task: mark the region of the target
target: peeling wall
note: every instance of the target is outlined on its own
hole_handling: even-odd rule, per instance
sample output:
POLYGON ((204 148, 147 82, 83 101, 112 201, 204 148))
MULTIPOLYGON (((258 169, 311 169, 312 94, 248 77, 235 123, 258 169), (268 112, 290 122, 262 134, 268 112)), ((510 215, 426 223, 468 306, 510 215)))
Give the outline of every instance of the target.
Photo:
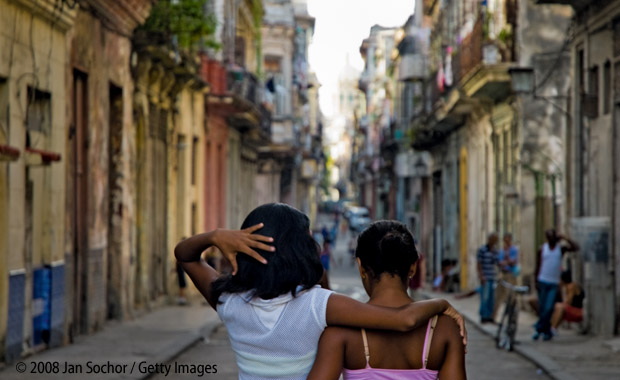
POLYGON ((1 105, 3 118, 0 124, 0 144, 7 144, 20 150, 20 157, 14 162, 0 162, 0 227, 1 233, 0 244, 0 358, 4 358, 7 353, 18 358, 22 352, 31 352, 33 348, 33 296, 33 271, 53 263, 59 266, 63 265, 64 212, 65 188, 65 136, 67 121, 65 110, 66 106, 65 69, 67 61, 66 32, 73 22, 74 12, 55 10, 55 14, 43 7, 37 15, 22 2, 1 0, 0 5, 0 78, 4 79, 4 94, 0 97, 6 103, 1 105), (29 143, 30 147, 61 154, 61 160, 41 167, 39 155, 26 154, 25 149, 29 143), (10 288, 11 271, 21 271, 25 279, 23 288, 10 288), (36 109, 39 99, 43 112, 28 120, 28 113, 36 109), (28 123, 35 122, 41 116, 41 130, 28 129, 28 123), (17 311, 8 299, 19 299, 23 297, 24 302, 17 311), (23 330, 15 331, 15 322, 23 321, 23 330), (7 342, 7 335, 11 335, 15 340, 7 342))

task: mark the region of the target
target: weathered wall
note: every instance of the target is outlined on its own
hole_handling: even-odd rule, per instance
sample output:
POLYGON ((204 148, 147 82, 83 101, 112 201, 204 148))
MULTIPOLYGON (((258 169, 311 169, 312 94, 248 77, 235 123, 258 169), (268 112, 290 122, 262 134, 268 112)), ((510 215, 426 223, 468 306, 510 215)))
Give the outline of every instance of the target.
POLYGON ((568 34, 572 10, 570 6, 554 5, 536 5, 529 1, 524 0, 519 2, 517 42, 519 48, 517 55, 519 66, 533 68, 535 79, 535 96, 529 95, 519 96, 515 103, 518 110, 518 143, 520 148, 518 154, 520 164, 517 171, 517 188, 519 199, 519 208, 514 220, 518 225, 516 238, 520 246, 523 275, 534 277, 535 259, 544 229, 552 227, 554 218, 551 182, 548 175, 557 175, 556 185, 557 227, 561 229, 562 221, 562 208, 565 200, 563 196, 562 186, 565 176, 565 144, 567 125, 567 117, 570 82, 566 80, 570 75, 570 67, 568 34), (534 171, 544 173, 543 193, 537 196, 534 171))
MULTIPOLYGON (((66 31, 72 26, 74 11, 61 12, 46 0, 30 4, 23 1, 4 1, 0 2, 0 78, 4 79, 4 93, 1 97, 4 118, 0 123, 0 143, 12 146, 20 150, 21 154, 18 160, 10 163, 0 162, 0 227, 3 237, 0 242, 0 358, 8 352, 13 358, 22 353, 22 346, 28 353, 32 348, 33 329, 32 318, 33 271, 51 263, 63 268, 63 248, 64 226, 60 221, 64 219, 65 169, 62 163, 54 162, 48 166, 40 166, 40 155, 25 153, 26 146, 61 154, 64 161, 66 115, 65 110, 67 95, 65 84, 65 68, 67 60, 66 31), (40 100, 45 104, 45 111, 36 117, 26 115, 37 108, 36 104, 40 100), (41 129, 27 131, 27 124, 41 120, 41 129), (44 92, 44 99, 40 99, 30 89, 44 92), (30 6, 38 8, 36 15, 30 6)), ((62 311, 54 309, 54 317, 62 317, 62 311)))
POLYGON ((227 226, 227 203, 230 196, 227 185, 229 180, 229 175, 227 169, 227 164, 229 155, 228 150, 228 127, 226 123, 225 115, 219 114, 217 105, 210 110, 208 121, 209 128, 206 138, 206 153, 204 162, 205 179, 204 183, 205 190, 204 197, 206 198, 204 205, 205 229, 209 230, 217 228, 223 228, 227 226))
POLYGON ((617 276, 619 264, 618 256, 618 244, 620 212, 618 175, 620 171, 618 163, 618 120, 620 113, 616 104, 619 97, 618 79, 620 66, 618 46, 618 33, 615 21, 620 14, 620 3, 611 1, 600 3, 598 8, 593 8, 588 15, 576 15, 575 36, 571 44, 573 72, 572 80, 573 96, 571 107, 574 123, 569 134, 570 148, 568 159, 571 177, 567 184, 571 207, 567 214, 567 221, 582 246, 581 255, 574 257, 580 280, 591 294, 600 294, 597 298, 586 302, 586 312, 588 323, 594 333, 604 335, 617 334, 620 311, 620 283, 617 276), (586 106, 581 102, 580 91, 593 98, 598 98, 596 106, 586 113, 586 106), (591 244, 598 235, 602 241, 596 246, 591 244), (605 228, 591 228, 598 223, 605 228), (578 59, 583 53, 583 61, 578 59))
MULTIPOLYGON (((174 255, 174 247, 180 240, 204 231, 204 214, 200 212, 204 207, 204 198, 205 172, 201 169, 206 162, 205 155, 205 145, 204 96, 199 86, 185 85, 177 96, 173 106, 173 130, 171 134, 172 143, 168 147, 169 151, 168 206, 168 231, 167 268, 175 268, 176 262, 174 255)), ((178 282, 176 271, 168 270, 167 279, 168 289, 178 291, 178 282)))
MULTIPOLYGON (((133 185, 130 167, 133 151, 132 110, 132 95, 134 88, 130 70, 131 43, 129 39, 111 31, 97 18, 87 10, 80 10, 72 33, 71 54, 71 68, 85 74, 87 78, 88 145, 86 157, 88 165, 88 203, 85 211, 88 216, 87 252, 81 254, 86 256, 86 279, 87 309, 85 317, 88 331, 99 329, 108 317, 120 318, 127 315, 130 305, 128 287, 131 266, 130 253, 130 227, 133 216, 133 185), (111 104, 112 95, 116 90, 119 104, 111 104)), ((74 231, 67 231, 67 257, 73 257, 76 248, 72 245, 74 231)), ((68 191, 68 215, 75 199, 77 190, 71 185, 68 191)), ((68 184, 72 184, 75 179, 72 172, 67 178, 68 184)), ((71 103, 68 111, 72 116, 76 105, 71 103)), ((68 84, 72 89, 73 75, 68 84)))

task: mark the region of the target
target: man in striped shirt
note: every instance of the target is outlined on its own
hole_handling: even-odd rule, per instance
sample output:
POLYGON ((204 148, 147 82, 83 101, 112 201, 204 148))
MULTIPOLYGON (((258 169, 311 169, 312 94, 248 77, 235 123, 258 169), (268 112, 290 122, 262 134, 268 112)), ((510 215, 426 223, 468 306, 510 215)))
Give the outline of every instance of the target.
POLYGON ((494 302, 494 289, 496 277, 496 267, 498 263, 498 254, 496 248, 498 240, 498 236, 495 232, 488 235, 487 244, 483 245, 478 251, 477 256, 477 267, 481 285, 480 302, 480 312, 481 323, 494 322, 492 317, 494 302))

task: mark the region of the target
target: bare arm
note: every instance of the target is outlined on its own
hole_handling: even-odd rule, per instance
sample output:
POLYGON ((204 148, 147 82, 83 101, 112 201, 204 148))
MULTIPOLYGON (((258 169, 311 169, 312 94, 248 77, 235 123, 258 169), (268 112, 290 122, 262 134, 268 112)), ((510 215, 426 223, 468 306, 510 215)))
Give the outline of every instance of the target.
POLYGON ((306 380, 338 380, 343 367, 345 351, 345 343, 340 328, 328 327, 321 336, 318 346, 318 350, 316 358, 312 368, 306 380))
POLYGON ((576 294, 576 288, 575 290, 576 285, 573 283, 567 285, 564 293, 562 294, 563 298, 563 302, 566 304, 571 305, 574 297, 576 294))
POLYGON ((456 325, 449 320, 445 319, 442 322, 441 317, 438 322, 437 331, 441 329, 447 333, 447 338, 445 350, 445 356, 444 361, 439 371, 438 378, 442 380, 446 379, 453 380, 466 380, 465 357, 465 348, 459 338, 456 325))
POLYGON ((566 241, 569 245, 568 247, 564 246, 562 248, 562 253, 579 251, 580 248, 578 244, 573 240, 563 235, 559 235, 560 238, 566 241))
POLYGON ((455 320, 460 329, 460 333, 463 338, 463 344, 466 344, 467 336, 463 318, 445 299, 435 299, 417 302, 398 308, 391 308, 361 303, 351 298, 337 294, 333 294, 328 298, 326 321, 329 326, 342 326, 401 331, 410 331, 424 324, 435 315, 443 313, 455 320))
POLYGON ((236 253, 242 252, 266 264, 266 260, 251 248, 257 248, 265 250, 274 250, 274 247, 260 242, 271 242, 271 238, 251 233, 262 228, 262 223, 240 231, 219 229, 193 236, 178 243, 175 249, 175 256, 196 287, 205 298, 212 308, 216 309, 216 303, 211 294, 211 284, 219 277, 219 273, 205 262, 201 257, 202 252, 213 245, 217 246, 225 257, 229 259, 233 266, 233 274, 237 272, 236 253))
POLYGON ((542 255, 542 251, 540 248, 537 252, 536 266, 535 271, 535 281, 537 281, 541 265, 542 255))

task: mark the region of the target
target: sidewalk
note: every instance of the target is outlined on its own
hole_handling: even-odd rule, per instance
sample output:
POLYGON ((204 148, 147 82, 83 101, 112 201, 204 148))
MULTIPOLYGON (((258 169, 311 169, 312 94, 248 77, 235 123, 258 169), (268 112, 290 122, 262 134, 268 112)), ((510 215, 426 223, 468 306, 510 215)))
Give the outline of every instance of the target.
POLYGON ((101 331, 91 335, 80 336, 74 344, 45 351, 20 360, 27 365, 24 373, 18 373, 18 362, 10 364, 0 372, 0 378, 4 380, 44 379, 52 378, 63 379, 87 379, 100 380, 123 379, 144 379, 150 376, 148 365, 155 365, 167 362, 209 334, 210 330, 219 325, 220 321, 215 311, 194 299, 192 306, 170 306, 159 309, 131 321, 123 322, 110 321, 101 331), (31 373, 32 368, 37 364, 43 373, 31 373))
MULTIPOLYGON (((522 311, 519 315, 519 325, 517 331, 518 344, 514 348, 515 353, 520 355, 537 365, 553 379, 572 380, 595 380, 620 379, 620 338, 606 339, 590 336, 579 335, 575 325, 571 330, 560 327, 559 334, 550 341, 533 341, 531 337, 534 331, 532 326, 536 323, 537 319, 533 314, 522 311)), ((479 299, 477 295, 462 299, 455 299, 452 294, 440 293, 425 290, 422 295, 429 298, 445 298, 464 316, 469 326, 473 326, 494 339, 497 331, 497 324, 480 324, 478 311, 479 299)))

